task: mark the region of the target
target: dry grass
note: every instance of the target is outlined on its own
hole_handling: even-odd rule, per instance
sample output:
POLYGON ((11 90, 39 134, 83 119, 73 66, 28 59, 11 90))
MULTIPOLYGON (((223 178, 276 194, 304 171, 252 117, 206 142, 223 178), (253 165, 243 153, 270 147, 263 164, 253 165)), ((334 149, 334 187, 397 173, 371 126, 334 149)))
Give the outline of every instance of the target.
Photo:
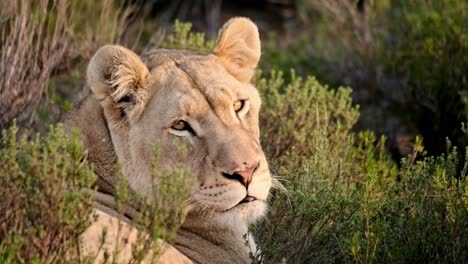
POLYGON ((0 76, 3 76, 0 80, 0 129, 9 126, 15 117, 19 123, 26 125, 31 124, 32 114, 46 93, 47 89, 47 81, 54 67, 59 63, 65 51, 67 44, 66 32, 67 27, 66 1, 62 0, 51 1, 43 0, 38 2, 30 1, 22 1, 6 0, 1 3, 0 26, 1 30, 0 41, 0 76))
POLYGON ((110 0, 99 1, 83 0, 42 0, 38 1, 20 0, 4 0, 0 4, 0 77, 0 129, 9 127, 15 118, 20 127, 33 127, 41 131, 45 131, 47 126, 37 128, 40 119, 37 109, 44 104, 48 117, 47 123, 57 121, 63 111, 63 100, 76 100, 85 89, 84 77, 81 73, 90 57, 102 45, 120 42, 124 37, 124 31, 128 27, 124 22, 132 9, 110 0), (47 97, 51 91, 51 98, 47 97))

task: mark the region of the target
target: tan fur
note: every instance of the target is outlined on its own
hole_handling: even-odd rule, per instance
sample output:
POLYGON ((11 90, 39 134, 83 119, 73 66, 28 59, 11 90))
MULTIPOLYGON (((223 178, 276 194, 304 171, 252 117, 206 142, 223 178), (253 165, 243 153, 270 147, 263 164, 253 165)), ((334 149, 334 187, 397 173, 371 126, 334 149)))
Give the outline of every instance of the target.
POLYGON ((260 145, 258 117, 260 106, 260 98, 256 88, 249 83, 260 57, 260 43, 257 27, 247 18, 234 18, 227 22, 220 31, 216 47, 212 53, 171 50, 154 50, 140 57, 122 46, 106 46, 100 49, 92 59, 88 68, 88 78, 93 94, 71 114, 67 122, 67 127, 78 127, 83 131, 84 143, 89 152, 90 159, 95 162, 102 182, 106 183, 111 190, 113 185, 112 166, 117 160, 123 164, 122 173, 127 176, 131 190, 150 197, 151 146, 157 142, 163 156, 160 163, 172 168, 182 162, 176 147, 176 139, 182 138, 189 147, 189 165, 197 182, 188 198, 188 218, 177 234, 174 247, 195 263, 250 263, 249 254, 256 247, 248 232, 248 226, 264 215, 266 207, 265 203, 271 186, 271 179, 265 157, 260 145), (247 189, 241 182, 226 176, 237 171, 251 171, 256 167, 247 189), (197 134, 171 129, 175 120, 186 120, 197 134), (247 100, 243 109, 236 113, 232 107, 239 100, 247 100), (247 195, 255 197, 256 201, 238 204, 247 195))
MULTIPOLYGON (((130 224, 125 221, 111 209, 104 206, 100 206, 94 211, 93 216, 94 221, 91 227, 86 230, 83 236, 87 243, 83 243, 82 250, 86 256, 92 256, 95 263, 104 263, 104 252, 108 253, 116 263, 128 263, 132 258, 132 244, 138 240, 138 230, 130 224), (99 254, 94 255, 99 247, 99 254), (118 242, 118 253, 115 249, 118 242), (102 244, 101 243, 103 236, 105 237, 102 244)), ((160 240, 157 241, 159 251, 157 257, 150 254, 146 255, 143 261, 145 263, 152 263, 155 258, 159 263, 170 264, 189 264, 194 263, 172 246, 160 240)))
POLYGON ((215 48, 214 53, 223 60, 223 63, 227 70, 241 81, 245 82, 249 82, 254 74, 255 67, 256 67, 260 58, 260 49, 261 49, 258 29, 253 22, 245 18, 234 18, 227 22, 222 28, 215 48))

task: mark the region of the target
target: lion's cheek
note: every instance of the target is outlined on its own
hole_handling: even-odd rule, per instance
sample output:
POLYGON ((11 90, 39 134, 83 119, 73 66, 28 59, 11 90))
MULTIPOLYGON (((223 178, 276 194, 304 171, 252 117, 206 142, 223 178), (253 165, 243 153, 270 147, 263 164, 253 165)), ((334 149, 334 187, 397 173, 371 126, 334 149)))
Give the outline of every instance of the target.
POLYGON ((232 208, 238 204, 246 195, 245 189, 238 187, 226 184, 215 184, 213 185, 206 185, 202 187, 197 188, 191 195, 189 199, 191 203, 197 205, 193 208, 197 208, 207 211, 212 211, 223 212, 228 210, 232 208))

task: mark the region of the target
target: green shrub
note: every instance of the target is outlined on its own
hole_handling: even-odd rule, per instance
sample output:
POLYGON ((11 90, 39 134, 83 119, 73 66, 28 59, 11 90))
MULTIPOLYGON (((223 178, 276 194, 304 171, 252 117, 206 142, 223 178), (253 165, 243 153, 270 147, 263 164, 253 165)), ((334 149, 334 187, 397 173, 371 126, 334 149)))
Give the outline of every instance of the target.
POLYGON ((351 89, 347 88, 340 88, 335 91, 321 85, 314 77, 308 77, 305 81, 292 70, 290 74, 291 82, 285 83, 282 73, 273 70, 269 75, 256 80, 256 85, 263 97, 263 106, 261 114, 262 138, 265 142, 266 152, 270 154, 272 160, 277 161, 289 151, 293 149, 298 155, 309 156, 322 150, 333 151, 345 151, 346 147, 327 144, 338 142, 347 142, 353 139, 349 132, 358 119, 358 107, 352 106, 350 97, 351 89))
MULTIPOLYGON (((41 138, 38 134, 34 140, 18 136, 18 129, 14 126, 8 130, 3 130, 0 153, 0 222, 0 263, 50 263, 77 262, 92 263, 95 256, 83 256, 78 249, 80 245, 80 236, 92 223, 93 199, 92 192, 84 190, 92 190, 96 177, 90 162, 86 160, 86 152, 81 145, 79 133, 68 136, 64 133, 62 126, 50 127, 47 136, 41 138)), ((133 219, 144 232, 140 232, 138 239, 133 245, 133 261, 141 261, 152 249, 152 260, 156 261, 159 243, 153 243, 159 239, 170 242, 174 239, 176 232, 185 219, 185 199, 188 195, 194 179, 185 166, 170 170, 160 170, 158 164, 158 152, 156 147, 153 162, 153 192, 156 196, 149 203, 147 199, 128 192, 126 177, 121 177, 116 192, 117 211, 122 214, 130 207, 139 211, 133 219)), ((107 254, 107 259, 118 262, 118 254, 107 254)), ((182 145, 180 149, 182 157, 188 153, 182 145)), ((126 237, 123 233, 115 239, 119 241, 126 237)))
POLYGON ((43 138, 37 135, 34 140, 28 140, 24 137, 18 137, 18 129, 14 126, 7 131, 3 130, 0 153, 0 195, 1 199, 0 208, 0 263, 45 263, 78 260, 78 250, 79 236, 90 224, 90 216, 92 209, 92 196, 81 191, 85 188, 90 188, 95 178, 92 168, 85 158, 86 154, 80 144, 76 133, 71 137, 66 137, 61 126, 50 127, 48 135, 43 138))
POLYGON ((378 232, 381 246, 377 248, 376 257, 377 262, 406 263, 463 263, 468 257, 468 253, 466 249, 468 234, 466 228, 468 224, 468 182, 466 178, 467 174, 468 162, 459 163, 457 149, 447 142, 447 152, 437 157, 430 157, 419 160, 415 159, 420 152, 415 151, 414 155, 403 159, 399 175, 399 181, 389 190, 391 191, 379 210, 378 224, 375 228, 378 232))
POLYGON ((273 72, 271 76, 264 77, 256 82, 262 94, 264 106, 261 116, 263 145, 269 158, 271 169, 283 183, 286 192, 274 190, 270 202, 271 208, 266 220, 252 229, 258 241, 259 253, 256 259, 268 263, 279 263, 284 259, 289 263, 340 263, 347 262, 370 263, 438 263, 442 262, 459 263, 466 259, 468 211, 468 183, 466 179, 467 162, 463 165, 458 164, 457 150, 447 143, 447 153, 435 158, 416 159, 424 151, 420 138, 414 145, 415 154, 403 160, 399 171, 384 148, 385 138, 378 140, 369 132, 352 133, 351 129, 358 118, 358 110, 351 103, 349 89, 343 88, 334 91, 310 78, 304 81, 292 74, 292 83, 284 83, 281 73, 273 72))
POLYGON ((191 32, 192 27, 191 23, 183 23, 177 20, 174 23, 172 32, 167 36, 166 36, 165 40, 161 43, 160 48, 177 49, 189 50, 212 51, 214 47, 215 41, 213 40, 205 40, 205 36, 204 33, 196 32, 191 32))
MULTIPOLYGON (((292 263, 334 263, 352 260, 351 249, 351 234, 371 224, 368 220, 373 217, 385 187, 396 179, 396 167, 385 151, 383 138, 376 142, 375 136, 369 132, 354 135, 351 130, 358 117, 358 108, 351 105, 350 88, 340 88, 334 92, 311 77, 304 81, 293 73, 291 83, 284 84, 279 72, 272 75, 261 79, 256 83, 263 96, 264 107, 261 115, 262 125, 262 140, 273 171, 283 183, 288 192, 274 191, 271 200, 271 209, 266 221, 256 226, 254 230, 259 243, 260 257, 265 263, 278 263, 283 258, 292 263)), ((374 247, 377 241, 370 237, 361 246, 369 249, 374 247)))

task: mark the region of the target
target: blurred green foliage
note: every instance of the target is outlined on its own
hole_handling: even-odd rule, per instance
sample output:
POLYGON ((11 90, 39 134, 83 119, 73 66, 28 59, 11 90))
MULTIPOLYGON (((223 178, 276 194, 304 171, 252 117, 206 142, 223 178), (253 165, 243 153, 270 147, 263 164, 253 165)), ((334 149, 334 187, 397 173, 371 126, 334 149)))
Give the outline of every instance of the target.
POLYGON ((409 122, 416 123, 427 143, 437 151, 444 147, 439 138, 449 137, 455 141, 459 147, 468 144, 468 140, 461 132, 459 128, 461 122, 467 122, 466 95, 468 91, 468 33, 466 29, 468 24, 468 5, 467 1, 441 0, 415 0, 413 1, 398 1, 397 8, 392 8, 388 13, 387 20, 392 22, 387 25, 388 34, 393 37, 382 41, 383 45, 378 52, 378 57, 384 65, 385 73, 393 77, 401 78, 406 83, 405 87, 414 97, 412 104, 400 110, 409 116, 409 122))
POLYGON ((360 120, 360 126, 389 136, 395 145, 396 130, 400 129, 422 134, 429 153, 436 155, 445 149, 442 139, 448 136, 458 148, 462 148, 468 144, 468 138, 459 129, 460 123, 467 122, 468 110, 467 100, 468 86, 468 33, 466 29, 468 24, 468 5, 467 1, 449 0, 399 0, 395 1, 301 0, 297 2, 297 10, 302 19, 303 32, 291 27, 286 30, 286 36, 280 41, 273 40, 266 43, 263 67, 276 66, 286 74, 292 68, 303 77, 312 74, 320 81, 335 87, 342 85, 350 86, 356 91, 355 98, 367 115, 360 120), (389 124, 383 124, 382 119, 399 119, 400 127, 384 128, 389 124), (383 117, 373 110, 373 104, 380 105, 380 110, 385 112, 383 117), (358 2, 363 2, 362 7, 358 8, 358 2))

